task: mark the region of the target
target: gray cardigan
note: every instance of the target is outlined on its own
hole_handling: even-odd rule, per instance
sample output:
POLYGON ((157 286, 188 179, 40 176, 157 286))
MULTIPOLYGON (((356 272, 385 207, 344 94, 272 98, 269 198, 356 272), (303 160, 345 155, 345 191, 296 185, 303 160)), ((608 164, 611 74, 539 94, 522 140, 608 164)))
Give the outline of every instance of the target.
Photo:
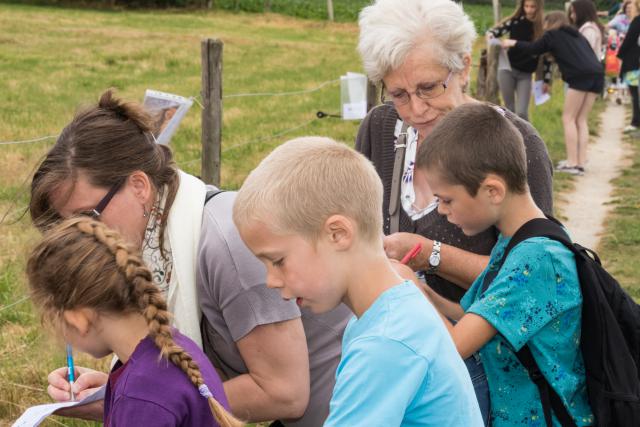
MULTIPOLYGON (((394 134, 396 122, 399 117, 394 107, 390 104, 382 104, 371 110, 360 126, 355 145, 356 149, 371 160, 382 180, 384 189, 383 207, 384 233, 389 234, 390 219, 388 213, 394 158, 394 134)), ((505 109, 506 116, 522 134, 526 148, 529 186, 533 198, 542 211, 549 215, 553 213, 552 198, 552 177, 553 169, 546 146, 533 126, 505 109)), ((491 229, 471 237, 464 235, 458 227, 449 223, 446 218, 434 211, 417 221, 412 221, 400 207, 400 231, 415 233, 477 254, 489 255, 497 239, 497 229, 491 229)), ((428 280, 431 287, 443 296, 458 302, 466 290, 438 276, 430 276, 428 280)))

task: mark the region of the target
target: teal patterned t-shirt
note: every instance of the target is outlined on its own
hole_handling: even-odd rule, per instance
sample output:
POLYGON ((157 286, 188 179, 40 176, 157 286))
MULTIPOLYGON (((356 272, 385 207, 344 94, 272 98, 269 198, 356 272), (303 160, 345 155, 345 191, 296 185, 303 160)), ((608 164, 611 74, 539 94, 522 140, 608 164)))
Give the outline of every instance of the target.
MULTIPOLYGON (((560 243, 543 237, 538 237, 525 240, 512 249, 502 268, 483 295, 482 282, 487 271, 494 270, 498 267, 510 238, 501 235, 492 251, 488 267, 476 280, 460 302, 466 313, 475 313, 489 322, 499 333, 479 350, 486 373, 490 389, 492 426, 496 427, 507 426, 546 426, 538 391, 514 353, 527 343, 543 374, 562 399, 578 426, 592 425, 593 419, 587 396, 583 359, 579 347, 581 327, 581 309, 582 299, 574 255, 560 243)), ((554 416, 554 425, 560 425, 554 416)))

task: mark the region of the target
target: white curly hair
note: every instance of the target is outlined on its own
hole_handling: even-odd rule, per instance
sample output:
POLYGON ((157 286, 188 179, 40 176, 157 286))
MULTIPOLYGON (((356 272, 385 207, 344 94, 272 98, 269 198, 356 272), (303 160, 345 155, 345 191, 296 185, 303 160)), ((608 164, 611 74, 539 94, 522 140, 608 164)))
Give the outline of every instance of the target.
POLYGON ((358 50, 363 60, 364 69, 373 82, 378 83, 390 72, 400 67, 415 47, 426 40, 433 42, 436 56, 443 66, 456 73, 464 69, 463 57, 471 52, 473 43, 477 36, 474 24, 459 4, 449 0, 377 0, 371 5, 366 7, 360 12, 359 19, 360 33, 358 50))

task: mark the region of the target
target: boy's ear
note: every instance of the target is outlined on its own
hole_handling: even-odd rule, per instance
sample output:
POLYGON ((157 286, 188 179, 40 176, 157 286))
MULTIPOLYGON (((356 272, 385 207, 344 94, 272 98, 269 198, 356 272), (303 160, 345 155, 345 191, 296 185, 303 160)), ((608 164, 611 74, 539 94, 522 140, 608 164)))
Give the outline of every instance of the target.
POLYGON ((334 245, 339 250, 345 250, 350 248, 353 242, 355 235, 355 225, 353 221, 344 215, 331 215, 325 222, 323 230, 325 236, 330 244, 334 245))
POLYGON ((67 310, 63 311, 63 317, 67 325, 75 329, 79 333, 83 336, 87 334, 90 329, 92 324, 95 317, 95 313, 93 310, 86 308, 81 308, 79 309, 67 310))
POLYGON ((507 190, 507 185, 505 181, 500 177, 494 174, 488 174, 481 185, 481 190, 485 192, 489 199, 492 204, 498 204, 502 202, 506 196, 507 190))

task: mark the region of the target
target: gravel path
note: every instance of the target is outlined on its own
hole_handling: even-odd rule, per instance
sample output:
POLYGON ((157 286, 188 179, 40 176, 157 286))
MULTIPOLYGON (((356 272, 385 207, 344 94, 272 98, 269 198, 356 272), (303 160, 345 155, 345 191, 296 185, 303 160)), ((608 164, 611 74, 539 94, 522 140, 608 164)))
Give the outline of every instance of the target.
POLYGON ((629 147, 624 143, 622 131, 627 121, 625 107, 608 101, 601 118, 601 127, 599 135, 595 141, 589 144, 588 159, 585 176, 576 177, 575 189, 571 192, 564 194, 560 208, 563 214, 567 218, 564 222, 574 240, 586 247, 597 249, 601 237, 604 231, 604 227, 607 215, 610 211, 613 187, 611 181, 618 176, 623 167, 628 164, 629 147))

